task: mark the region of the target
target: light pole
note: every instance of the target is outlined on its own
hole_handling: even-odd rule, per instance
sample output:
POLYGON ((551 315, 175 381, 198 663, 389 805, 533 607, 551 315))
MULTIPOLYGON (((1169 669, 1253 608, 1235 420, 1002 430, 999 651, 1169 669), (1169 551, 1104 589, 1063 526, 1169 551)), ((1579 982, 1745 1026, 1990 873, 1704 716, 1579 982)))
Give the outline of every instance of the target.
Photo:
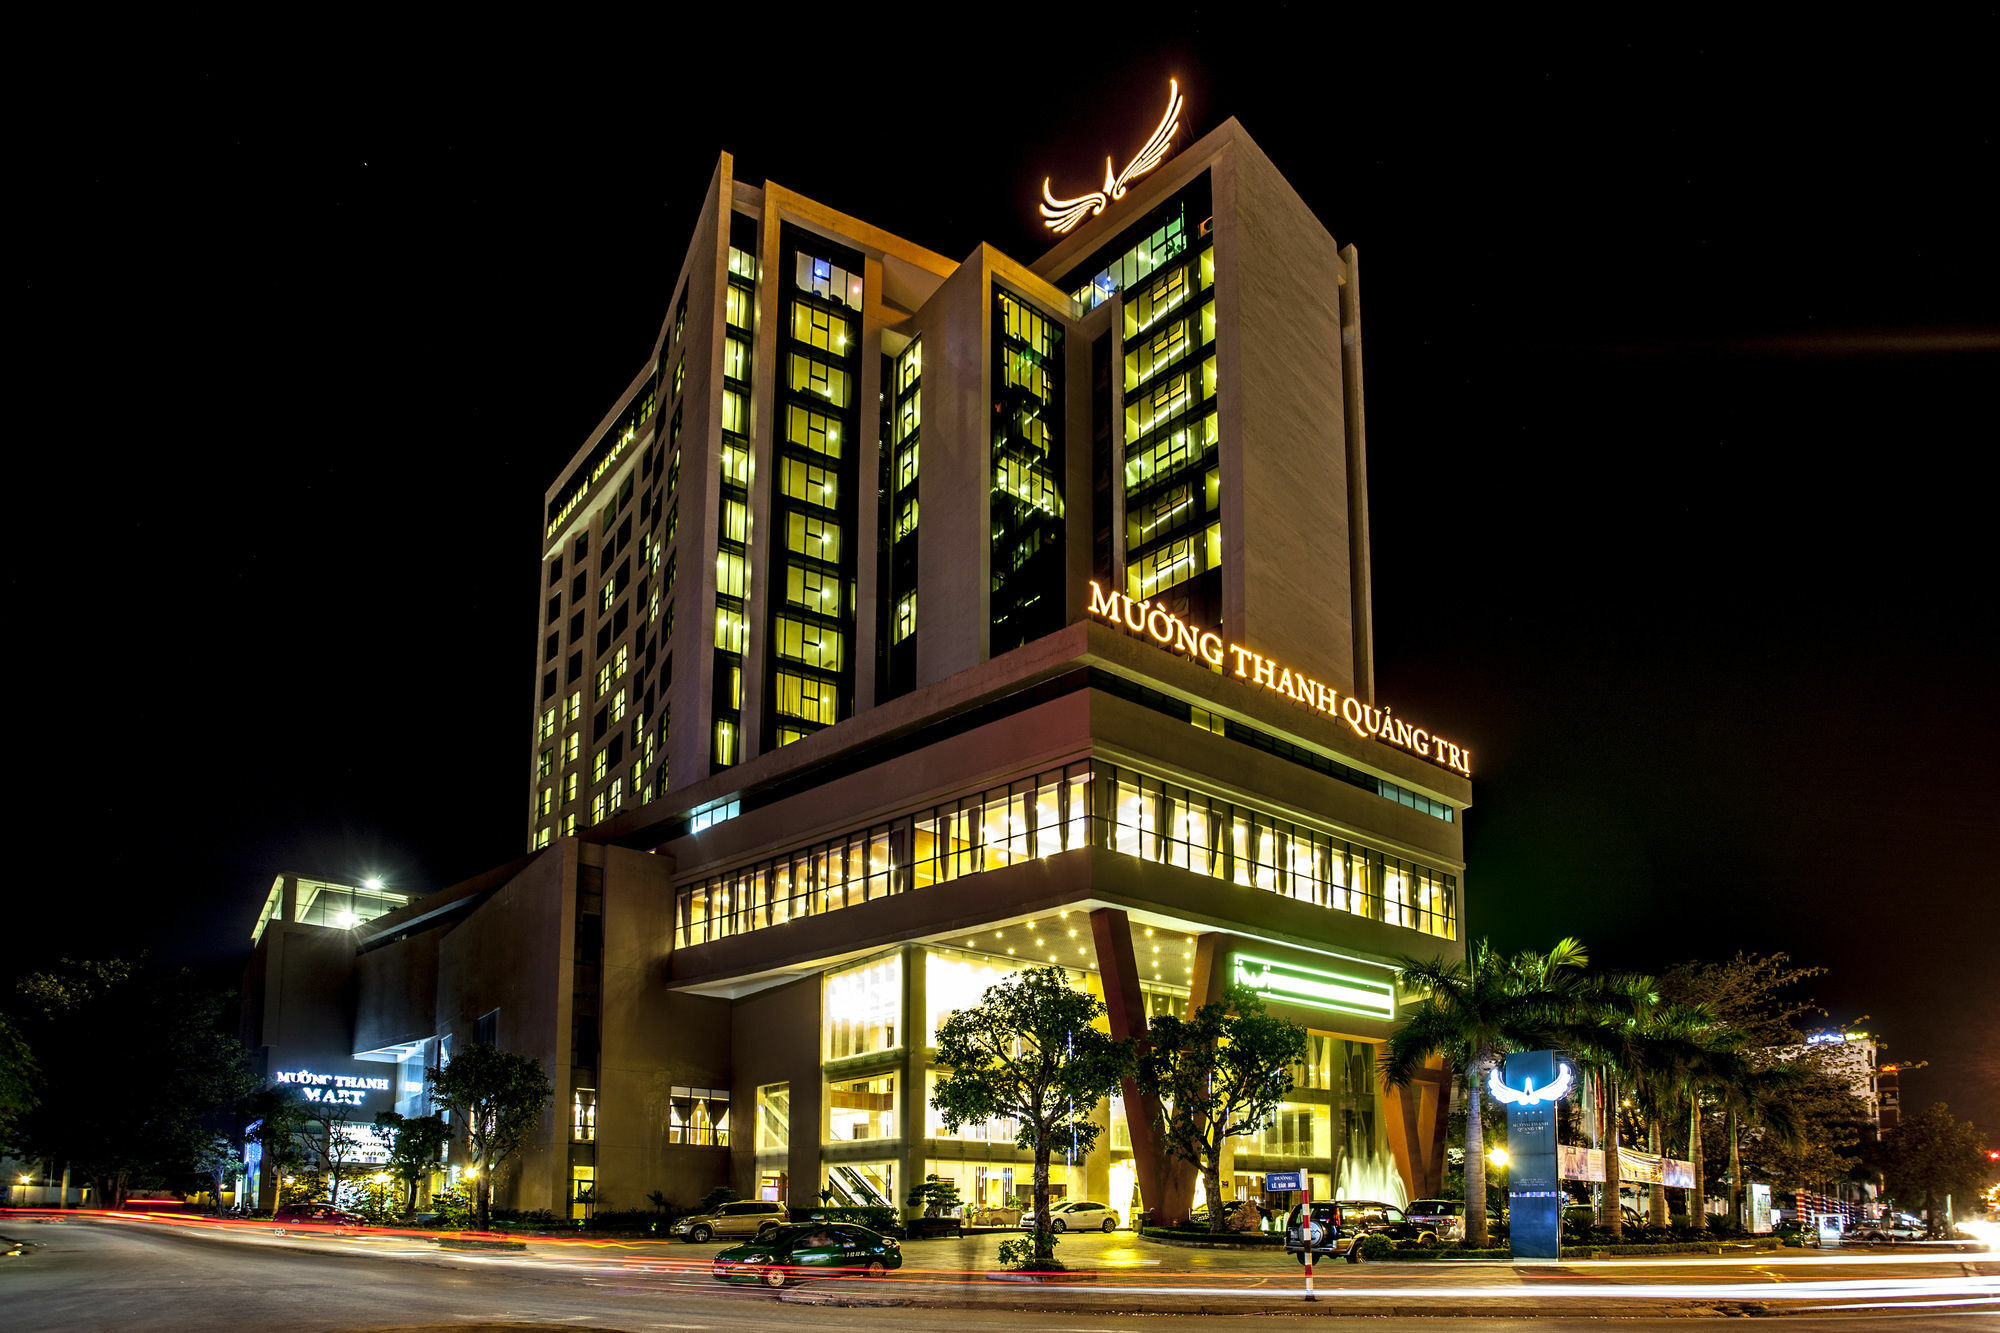
MULTIPOLYGON (((1503 1210, 1503 1220, 1508 1220, 1504 1215, 1507 1211, 1504 1201, 1508 1199, 1508 1186, 1510 1182, 1508 1167, 1510 1160, 1510 1154, 1505 1146, 1496 1146, 1486 1154, 1487 1160, 1503 1170, 1502 1188, 1503 1210)), ((1482 1188, 1484 1182, 1482 1170, 1482 1188)))

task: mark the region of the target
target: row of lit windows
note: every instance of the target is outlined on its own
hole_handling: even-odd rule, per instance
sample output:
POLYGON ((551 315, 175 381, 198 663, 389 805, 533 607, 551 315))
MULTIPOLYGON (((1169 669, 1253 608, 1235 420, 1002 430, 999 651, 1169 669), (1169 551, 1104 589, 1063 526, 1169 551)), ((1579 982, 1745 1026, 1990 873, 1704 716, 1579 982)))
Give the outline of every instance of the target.
POLYGON ((1138 600, 1148 599, 1156 593, 1175 586, 1221 564, 1221 534, 1219 522, 1211 522, 1203 529, 1155 547, 1127 565, 1126 590, 1128 596, 1138 600))
POLYGON ((1176 868, 1223 882, 1445 938, 1457 937, 1456 877, 1248 807, 1214 799, 1133 771, 1101 763, 1080 763, 689 885, 677 894, 676 946, 697 944, 1064 852, 1093 847, 1176 868))

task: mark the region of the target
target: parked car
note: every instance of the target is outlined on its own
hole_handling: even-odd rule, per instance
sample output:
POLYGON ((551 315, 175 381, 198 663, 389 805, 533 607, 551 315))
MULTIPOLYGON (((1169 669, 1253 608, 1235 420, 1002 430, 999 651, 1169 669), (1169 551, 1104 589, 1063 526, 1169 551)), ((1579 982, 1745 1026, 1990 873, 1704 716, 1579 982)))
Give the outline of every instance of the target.
MULTIPOLYGON (((1579 1225, 1589 1227, 1601 1225, 1597 1210, 1588 1204, 1573 1204, 1562 1207, 1561 1222, 1567 1226, 1579 1225)), ((1642 1225, 1642 1219, 1634 1207, 1621 1203, 1622 1226, 1630 1228, 1642 1225)))
POLYGON ((864 1227, 849 1223, 786 1225, 769 1230, 755 1240, 723 1250, 713 1259, 712 1274, 716 1280, 733 1283, 754 1283, 777 1289, 806 1277, 880 1276, 902 1265, 899 1242, 864 1227))
POLYGON ((1422 1199, 1411 1202, 1404 1212, 1412 1224, 1433 1229, 1439 1241, 1456 1242, 1463 1238, 1465 1205, 1462 1199, 1422 1199))
POLYGON ((1854 1226, 1853 1237, 1865 1243, 1880 1244, 1923 1239, 1928 1230, 1923 1220, 1909 1213, 1890 1213, 1882 1218, 1863 1221, 1854 1226))
POLYGON ((710 1213, 693 1215, 679 1219, 672 1225, 671 1234, 693 1243, 705 1243, 716 1237, 760 1237, 787 1224, 787 1213, 783 1204, 765 1201, 742 1201, 723 1204, 710 1213))
POLYGON ((326 1203, 305 1203, 284 1206, 278 1209, 272 1219, 281 1235, 288 1226, 344 1230, 365 1226, 364 1218, 326 1203))
POLYGON ((1361 1235, 1371 1233, 1385 1235, 1392 1239, 1423 1242, 1437 1240, 1439 1235, 1436 1226, 1415 1222, 1401 1208, 1385 1202, 1368 1200, 1342 1200, 1338 1202, 1344 1230, 1350 1235, 1351 1262, 1359 1262, 1358 1242, 1361 1235))
POLYGON ((1311 1203, 1310 1236, 1307 1232, 1303 1205, 1293 1205, 1286 1215, 1284 1231, 1284 1248, 1303 1266, 1309 1249, 1316 1262, 1342 1253, 1352 1264, 1360 1261, 1355 1245, 1357 1239, 1344 1229, 1341 1205, 1327 1201, 1311 1203))
POLYGON ((1011 1227, 1017 1226, 1027 1210, 1013 1206, 972 1206, 966 1210, 967 1225, 1011 1227))
MULTIPOLYGON (((1059 1233, 1071 1230, 1099 1230, 1109 1233, 1120 1226, 1119 1214, 1103 1203, 1081 1200, 1073 1200, 1050 1205, 1050 1226, 1052 1232, 1059 1233)), ((1038 1223, 1033 1210, 1024 1210, 1018 1225, 1022 1230, 1033 1231, 1038 1223)))

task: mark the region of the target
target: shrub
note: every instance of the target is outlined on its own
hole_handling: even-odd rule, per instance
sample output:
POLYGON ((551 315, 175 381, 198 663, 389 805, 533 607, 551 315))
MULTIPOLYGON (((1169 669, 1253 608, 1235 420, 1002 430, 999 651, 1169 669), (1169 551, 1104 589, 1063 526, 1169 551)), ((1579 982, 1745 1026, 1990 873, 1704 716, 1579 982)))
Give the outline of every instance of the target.
POLYGON ((797 1223, 820 1221, 843 1221, 852 1222, 886 1234, 898 1223, 897 1209, 884 1205, 863 1205, 859 1206, 828 1206, 789 1209, 788 1220, 797 1223))
POLYGON ((475 1206, 469 1195, 462 1191, 445 1190, 435 1193, 431 1200, 431 1208, 437 1215, 436 1226, 441 1229, 463 1229, 471 1225, 475 1215, 475 1206))
POLYGON ((1360 1237, 1358 1244, 1361 1257, 1365 1260, 1382 1260, 1395 1251, 1395 1242, 1389 1236, 1371 1232, 1360 1237))
POLYGON ((654 1232, 659 1225, 660 1215, 652 1210, 629 1209, 625 1210, 599 1210, 583 1222, 584 1228, 590 1230, 654 1232))
MULTIPOLYGON (((1057 1272, 1066 1271, 1063 1264, 1053 1258, 1045 1262, 1037 1260, 1035 1256, 1035 1241, 1031 1238, 1003 1241, 999 1248, 999 1261, 1001 1265, 1015 1271, 1030 1272, 1057 1272)), ((1052 1252, 1059 1239, 1053 1234, 1048 1240, 1052 1252)))

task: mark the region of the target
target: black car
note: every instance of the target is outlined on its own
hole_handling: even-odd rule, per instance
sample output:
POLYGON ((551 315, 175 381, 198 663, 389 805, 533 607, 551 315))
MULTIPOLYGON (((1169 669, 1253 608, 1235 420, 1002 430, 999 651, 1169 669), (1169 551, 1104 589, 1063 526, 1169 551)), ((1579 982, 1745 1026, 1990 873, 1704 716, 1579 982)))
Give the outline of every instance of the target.
POLYGON ((1303 1205, 1293 1205, 1286 1215, 1284 1234, 1285 1249, 1303 1266, 1309 1248, 1316 1262, 1344 1254, 1350 1262, 1359 1262, 1359 1253, 1352 1252, 1354 1241, 1353 1236, 1342 1228, 1342 1206, 1332 1202, 1316 1202, 1311 1205, 1311 1236, 1307 1237, 1302 1217, 1304 1210, 1303 1205))
POLYGON ((1360 1263, 1360 1238, 1368 1234, 1381 1234, 1393 1240, 1435 1243, 1438 1239, 1438 1227, 1432 1223, 1414 1221, 1399 1207, 1382 1201, 1364 1200, 1342 1200, 1337 1203, 1344 1237, 1343 1252, 1350 1263, 1360 1263))

